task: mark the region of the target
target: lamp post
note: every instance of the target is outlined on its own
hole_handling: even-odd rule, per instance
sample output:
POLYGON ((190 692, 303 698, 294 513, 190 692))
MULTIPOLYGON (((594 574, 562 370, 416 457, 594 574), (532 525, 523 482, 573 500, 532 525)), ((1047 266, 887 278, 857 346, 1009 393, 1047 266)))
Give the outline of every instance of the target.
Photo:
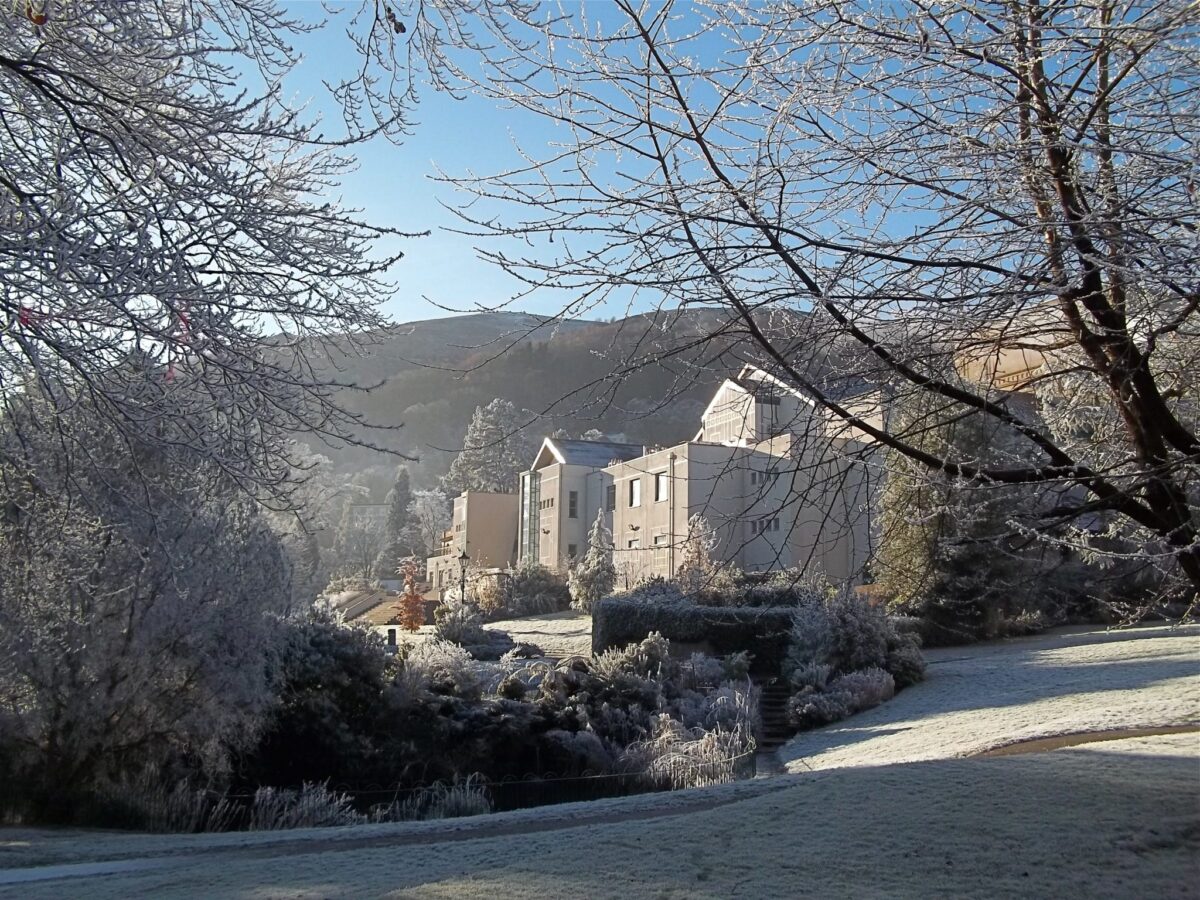
POLYGON ((464 548, 457 558, 460 568, 460 603, 466 605, 466 576, 470 558, 464 547, 464 548))

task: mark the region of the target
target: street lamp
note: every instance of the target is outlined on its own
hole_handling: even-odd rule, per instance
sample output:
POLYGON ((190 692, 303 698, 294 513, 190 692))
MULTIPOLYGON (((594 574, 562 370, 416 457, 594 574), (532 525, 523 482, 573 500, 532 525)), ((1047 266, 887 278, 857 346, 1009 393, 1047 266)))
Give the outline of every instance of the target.
POLYGON ((465 605, 466 603, 466 576, 470 558, 464 547, 464 548, 457 558, 460 568, 460 602, 465 605))

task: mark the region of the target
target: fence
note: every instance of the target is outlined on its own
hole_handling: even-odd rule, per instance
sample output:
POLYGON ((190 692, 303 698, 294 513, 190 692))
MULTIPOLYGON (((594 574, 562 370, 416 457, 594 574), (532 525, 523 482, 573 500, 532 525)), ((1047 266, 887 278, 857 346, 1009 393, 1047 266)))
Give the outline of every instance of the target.
MULTIPOLYGON (((306 785, 302 790, 264 789, 260 796, 192 789, 181 783, 174 788, 151 783, 128 785, 83 801, 90 810, 83 820, 114 827, 165 832, 224 831, 251 828, 277 829, 453 817, 716 785, 753 777, 756 771, 754 747, 737 755, 721 760, 694 760, 682 755, 655 758, 646 771, 558 776, 544 774, 490 781, 477 775, 452 783, 409 788, 344 785, 306 785)), ((13 790, 0 790, 0 822, 8 810, 15 815, 25 805, 13 790)))
MULTIPOLYGON (((486 796, 492 810, 497 812, 568 803, 612 798, 721 784, 754 777, 756 773, 756 751, 752 748, 729 759, 700 761, 679 757, 656 761, 651 772, 642 771, 559 776, 552 773, 492 780, 474 779, 472 784, 486 796)), ((356 808, 365 811, 376 805, 387 803, 417 807, 417 797, 439 786, 395 789, 376 788, 360 789, 347 785, 332 785, 331 789, 350 797, 356 808)))

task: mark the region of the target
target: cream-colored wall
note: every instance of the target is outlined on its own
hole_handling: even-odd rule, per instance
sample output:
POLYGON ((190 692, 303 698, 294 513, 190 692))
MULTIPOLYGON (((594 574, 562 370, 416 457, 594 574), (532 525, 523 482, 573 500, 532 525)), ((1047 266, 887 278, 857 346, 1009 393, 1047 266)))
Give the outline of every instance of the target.
MULTIPOLYGON (((587 466, 553 463, 533 472, 540 480, 539 503, 552 499, 554 504, 538 511, 538 563, 556 571, 565 572, 570 562, 569 551, 573 544, 576 549, 576 559, 586 554, 588 534, 598 512, 603 507, 605 487, 612 482, 605 473, 587 466), (577 516, 570 518, 570 494, 573 490, 578 496, 577 516)), ((606 523, 611 529, 611 517, 606 515, 606 523)))
POLYGON ((448 554, 429 558, 427 562, 428 579, 440 598, 446 590, 459 584, 461 569, 457 556, 466 548, 472 568, 508 568, 515 563, 518 510, 517 494, 475 492, 469 491, 455 498, 452 531, 455 538, 448 554))
POLYGON ((672 576, 678 568, 690 517, 702 514, 715 532, 714 558, 750 571, 766 571, 806 564, 820 568, 832 581, 854 580, 866 562, 870 548, 870 518, 865 469, 842 450, 862 450, 861 445, 819 441, 803 442, 786 434, 749 449, 701 443, 684 444, 607 468, 618 489, 613 524, 616 563, 621 581, 633 582, 652 575, 672 576), (654 502, 653 473, 670 469, 673 455, 675 472, 668 501, 654 502), (635 508, 628 507, 628 484, 631 478, 642 478, 642 504, 635 508), (756 532, 753 522, 778 518, 779 530, 756 532), (656 552, 654 535, 665 535, 668 543, 656 552), (751 478, 751 472, 777 474, 772 479, 751 478), (641 542, 637 550, 628 549, 630 538, 641 542))

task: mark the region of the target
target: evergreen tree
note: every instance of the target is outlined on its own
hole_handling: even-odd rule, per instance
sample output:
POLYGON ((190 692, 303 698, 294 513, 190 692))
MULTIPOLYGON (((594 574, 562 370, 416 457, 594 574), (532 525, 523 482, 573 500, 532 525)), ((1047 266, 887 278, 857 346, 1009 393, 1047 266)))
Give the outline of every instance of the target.
POLYGON ((383 545, 374 563, 375 576, 379 578, 392 578, 398 573, 402 561, 414 553, 409 509, 412 501, 409 474, 406 466, 402 465, 397 468, 394 482, 386 497, 388 512, 383 531, 383 545))
POLYGON ((514 492, 517 487, 518 475, 530 465, 533 449, 527 436, 523 433, 521 417, 516 407, 509 401, 497 398, 484 407, 477 407, 464 441, 464 448, 454 460, 442 483, 444 488, 453 496, 468 490, 491 492, 514 492))
POLYGON ((573 608, 589 611, 600 598, 612 592, 616 579, 616 569, 613 562, 613 539, 611 533, 604 525, 604 512, 600 510, 589 533, 587 553, 571 572, 569 578, 569 587, 573 608))
POLYGON ((694 595, 713 588, 718 571, 711 554, 716 542, 714 531, 705 516, 697 514, 689 518, 687 535, 681 546, 681 562, 673 578, 684 593, 694 595))
MULTIPOLYGON (((891 610, 925 619, 929 634, 939 640, 989 636, 1013 602, 1018 573, 1012 554, 1010 522, 1029 504, 1031 492, 1012 487, 968 485, 930 472, 894 450, 885 455, 886 480, 881 501, 880 549, 877 557, 878 581, 888 597, 891 610)), ((947 414, 946 409, 929 409, 930 402, 911 400, 895 408, 896 426, 913 434, 910 439, 929 452, 983 460, 1003 453, 1003 442, 987 430, 981 416, 947 414)))

